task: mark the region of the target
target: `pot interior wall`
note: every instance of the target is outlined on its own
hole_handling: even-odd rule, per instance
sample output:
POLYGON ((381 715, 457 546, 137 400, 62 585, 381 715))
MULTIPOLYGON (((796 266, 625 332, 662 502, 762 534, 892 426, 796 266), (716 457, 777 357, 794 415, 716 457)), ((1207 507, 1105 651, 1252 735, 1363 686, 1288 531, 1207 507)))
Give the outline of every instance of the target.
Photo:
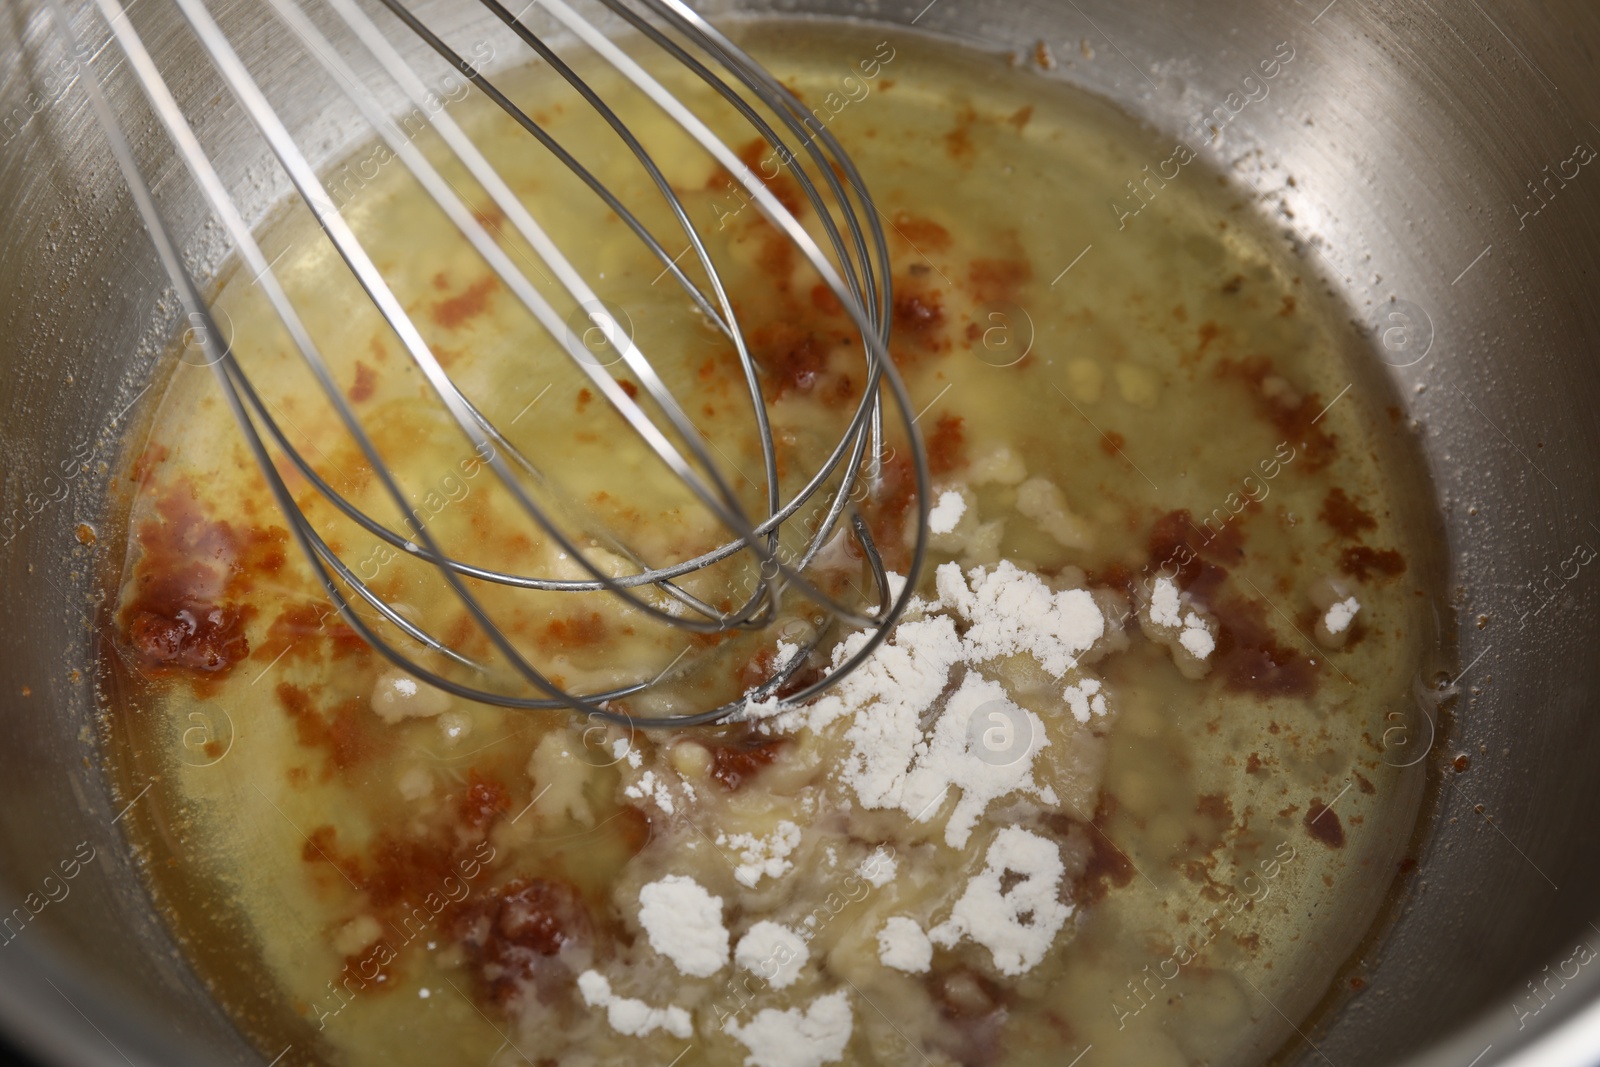
MULTIPOLYGON (((1200 154, 1257 192, 1259 209, 1307 249, 1363 328, 1370 329, 1430 461, 1445 525, 1439 550, 1451 569, 1458 692, 1435 755, 1469 757, 1466 773, 1445 769, 1431 837, 1403 882, 1391 932, 1369 945, 1355 973, 1365 990, 1284 1055, 1295 1063, 1466 1063, 1491 1044, 1496 1058, 1596 997, 1600 967, 1531 1002, 1523 979, 1592 938, 1600 873, 1600 787, 1587 761, 1600 739, 1597 599, 1600 479, 1596 466, 1600 304, 1593 300, 1600 232, 1600 174, 1572 173, 1576 145, 1600 143, 1592 56, 1600 41, 1600 11, 1581 3, 1307 3, 934 0, 870 5, 812 1, 755 5, 764 10, 859 14, 1030 57, 1042 41, 1057 61, 1051 73, 1110 97, 1160 129, 1185 138, 1224 111, 1226 127, 1200 154), (1266 97, 1236 108, 1242 78, 1284 41, 1297 56, 1266 97)), ((177 314, 153 253, 43 5, 14 3, 0 13, 0 190, 9 214, 0 230, 0 403, 7 460, 0 489, 0 548, 11 633, 0 675, 0 917, 26 900, 47 903, 0 933, 0 1017, 28 1043, 62 1063, 179 1062, 257 1062, 203 992, 149 909, 96 753, 93 622, 108 593, 82 526, 112 528, 108 479, 177 314)), ((138 99, 97 18, 78 21, 157 185, 169 220, 205 276, 224 255, 138 99)), ((256 219, 286 190, 252 139, 222 155, 256 219)), ((279 101, 321 160, 339 156, 362 132, 327 120, 309 90, 279 101)), ((207 106, 219 87, 180 61, 179 95, 211 146, 229 145, 235 116, 207 106)), ((430 20, 469 39, 500 34, 480 7, 424 3, 430 20)), ((266 32, 247 38, 282 85, 315 85, 280 39, 266 32)), ((171 58, 188 46, 171 12, 140 14, 156 49, 171 58)), ((252 3, 216 3, 222 18, 267 19, 252 3)))

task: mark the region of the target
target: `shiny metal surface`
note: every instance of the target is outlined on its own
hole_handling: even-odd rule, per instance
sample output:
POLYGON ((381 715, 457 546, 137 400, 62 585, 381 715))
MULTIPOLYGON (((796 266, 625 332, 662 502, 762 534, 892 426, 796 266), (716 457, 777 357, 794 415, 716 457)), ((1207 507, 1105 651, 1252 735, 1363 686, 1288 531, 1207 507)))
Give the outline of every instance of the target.
MULTIPOLYGON (((1569 1065, 1600 1063, 1600 968, 1578 946, 1600 945, 1600 700, 1597 440, 1600 373, 1591 354, 1600 343, 1600 172, 1576 146, 1600 146, 1600 9, 1580 1, 1470 0, 1463 4, 1361 0, 1170 2, 916 0, 863 6, 860 14, 1031 56, 1043 40, 1060 76, 1109 96, 1178 138, 1208 114, 1227 127, 1201 154, 1259 192, 1260 209, 1313 250, 1357 319, 1383 329, 1381 350, 1421 435, 1442 500, 1460 641, 1461 687, 1437 755, 1471 757, 1467 772, 1445 771, 1431 838, 1406 880, 1393 928, 1361 955, 1361 995, 1314 1021, 1283 1057, 1294 1064, 1569 1065), (1241 79, 1284 41, 1297 57, 1260 100, 1241 79)), ((0 1020, 43 1057, 66 1064, 260 1062, 208 1001, 152 915, 120 840, 93 743, 91 618, 105 597, 75 527, 106 522, 104 486, 127 415, 176 319, 149 249, 41 8, 19 1, 0 13, 0 346, 5 466, 0 521, 9 639, 0 674, 0 912, 57 896, 0 946, 0 1020), (95 851, 69 883, 62 875, 82 841, 95 851)), ((327 160, 356 133, 324 121, 313 100, 291 99, 288 119, 327 160)), ((221 250, 191 201, 164 205, 203 274, 221 250)), ((285 188, 256 155, 218 152, 258 193, 245 208, 256 219, 285 188)), ((204 109, 216 87, 195 73, 173 87, 213 146, 229 121, 204 109)), ((149 127, 131 122, 149 174, 165 172, 149 127)), ((853 4, 805 1, 779 10, 857 11, 853 4)), ((110 77, 114 103, 134 106, 125 77, 110 77)), ((468 9, 467 39, 493 31, 468 9)), ((182 38, 151 36, 158 53, 182 38)), ((293 60, 273 58, 289 84, 293 60)), ((444 4, 428 17, 450 26, 444 4)))

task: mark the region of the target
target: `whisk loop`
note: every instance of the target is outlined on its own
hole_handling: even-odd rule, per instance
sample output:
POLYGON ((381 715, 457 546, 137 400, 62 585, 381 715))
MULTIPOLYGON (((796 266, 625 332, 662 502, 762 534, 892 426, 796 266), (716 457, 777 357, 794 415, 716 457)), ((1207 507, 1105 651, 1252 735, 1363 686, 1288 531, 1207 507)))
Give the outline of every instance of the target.
MULTIPOLYGON (((479 1, 588 105, 642 168, 687 246, 675 256, 635 210, 472 63, 399 0, 380 0, 382 7, 554 157, 621 221, 733 351, 749 404, 766 489, 757 513, 741 499, 705 436, 665 381, 622 309, 602 299, 377 22, 354 0, 314 0, 321 21, 333 21, 429 121, 452 162, 471 176, 573 310, 563 315, 313 19, 309 0, 267 0, 274 17, 293 34, 498 279, 658 460, 727 531, 726 540, 692 558, 652 563, 617 534, 572 521, 546 499, 551 473, 511 441, 458 386, 327 191, 307 157, 203 0, 171 0, 332 245, 463 437, 523 514, 583 575, 530 574, 475 562, 446 551, 337 383, 333 372, 188 121, 120 0, 93 0, 161 124, 339 420, 404 522, 401 529, 379 520, 324 478, 292 442, 231 345, 223 341, 92 70, 82 80, 157 250, 260 470, 327 596, 350 627, 400 670, 456 696, 510 708, 574 710, 629 727, 684 726, 721 721, 754 702, 789 707, 814 697, 869 657, 909 602, 926 552, 929 473, 908 396, 888 353, 892 298, 884 233, 862 178, 829 130, 770 73, 680 0, 601 1, 662 55, 691 73, 765 142, 813 212, 820 241, 700 116, 565 0, 538 0, 538 6, 701 147, 804 258, 843 309, 860 341, 866 385, 842 433, 800 487, 785 497, 762 379, 710 246, 652 154, 616 106, 525 21, 496 0, 479 1), (535 665, 498 620, 473 583, 542 593, 609 594, 655 625, 707 636, 773 628, 794 593, 823 615, 764 682, 737 698, 687 714, 641 716, 614 704, 661 684, 674 668, 595 692, 572 692, 535 665), (493 667, 380 595, 336 552, 294 498, 275 454, 341 516, 396 552, 433 567, 516 684, 490 686, 493 667), (909 443, 917 505, 906 582, 894 590, 858 500, 879 488, 887 396, 909 443), (811 566, 841 532, 854 541, 873 582, 863 604, 848 604, 816 582, 811 566), (740 561, 755 576, 742 600, 715 602, 685 584, 714 566, 740 561), (864 642, 797 682, 835 622, 871 630, 864 642), (779 540, 785 529, 800 529, 802 548, 788 552, 779 540), (609 368, 624 366, 640 387, 627 387, 609 368)), ((69 46, 77 42, 62 0, 49 1, 69 46)))

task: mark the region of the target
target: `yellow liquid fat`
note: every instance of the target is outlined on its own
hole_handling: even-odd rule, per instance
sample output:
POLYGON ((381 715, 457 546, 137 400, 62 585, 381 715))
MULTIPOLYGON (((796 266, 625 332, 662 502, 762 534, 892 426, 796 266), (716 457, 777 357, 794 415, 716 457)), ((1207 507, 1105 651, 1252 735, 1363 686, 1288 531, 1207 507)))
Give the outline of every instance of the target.
MULTIPOLYGON (((887 233, 896 297, 894 351, 934 458, 935 493, 961 493, 965 518, 935 541, 919 593, 934 596, 934 566, 1016 567, 1061 593, 1090 590, 1111 628, 1090 665, 1111 710, 1081 722, 1026 654, 967 668, 1004 688, 1045 732, 1033 774, 1056 801, 1011 794, 991 802, 959 848, 950 842, 953 795, 927 819, 864 804, 840 776, 853 751, 843 723, 815 730, 734 726, 663 735, 413 693, 339 621, 300 556, 208 370, 178 359, 126 473, 128 532, 106 725, 114 773, 129 793, 155 785, 126 821, 157 901, 197 969, 267 1058, 286 1064, 1067 1064, 1206 1065, 1262 1063, 1296 1034, 1367 932, 1404 859, 1422 798, 1423 768, 1389 743, 1436 653, 1427 513, 1401 490, 1420 468, 1357 339, 1309 270, 1255 224, 1247 199, 1194 159, 1131 214, 1125 186, 1174 150, 1104 103, 998 59, 893 30, 819 21, 746 24, 740 39, 825 121, 865 176, 887 233), (943 923, 1008 826, 1053 843, 1066 869, 1055 905, 1071 912, 1036 965, 1011 975, 973 939, 935 949, 923 972, 884 965, 879 938, 891 918, 943 923), (642 893, 668 875, 692 879, 718 900, 731 946, 761 920, 801 932, 804 950, 691 975, 656 949, 640 918, 642 893), (848 1008, 848 1037, 818 1023, 811 1060, 740 1040, 766 1011, 803 1011, 824 1001, 848 1008), (1199 658, 1149 618, 1162 579, 1180 586, 1215 647, 1199 658), (662 1016, 648 1033, 627 1034, 576 988, 587 970, 662 1016), (169 642, 173 599, 218 610, 204 646, 169 642), (1328 612, 1351 597, 1360 607, 1336 634, 1328 612)), ((684 558, 723 539, 386 152, 366 148, 327 179, 344 215, 467 397, 550 477, 547 499, 621 537, 646 560, 684 558)), ((562 555, 507 499, 301 208, 264 231, 263 245, 350 401, 446 547, 525 573, 561 573, 562 555)), ((708 160, 644 107, 624 114, 657 156, 712 248, 763 373, 788 487, 816 467, 861 394, 861 356, 816 280, 708 160)), ((635 336, 759 508, 759 458, 731 352, 617 220, 522 131, 479 97, 451 109, 603 298, 626 312, 635 336)), ((592 691, 670 667, 690 642, 598 597, 483 590, 484 599, 533 658, 573 690, 592 691)), ((215 305, 265 402, 320 475, 396 529, 403 528, 249 277, 222 283, 215 305)), ((424 568, 353 527, 280 462, 297 502, 372 588, 477 654, 485 648, 424 568)), ((497 83, 631 205, 649 200, 649 182, 603 125, 544 68, 496 74, 497 83)), ((647 714, 738 692, 762 676, 758 645, 705 646, 705 674, 634 706, 647 714)), ((667 68, 660 75, 694 111, 715 115, 705 86, 667 68)), ((511 232, 462 170, 444 170, 498 235, 511 232)), ((884 519, 886 559, 905 565, 899 527, 884 519)), ((736 150, 753 135, 724 124, 736 150)))

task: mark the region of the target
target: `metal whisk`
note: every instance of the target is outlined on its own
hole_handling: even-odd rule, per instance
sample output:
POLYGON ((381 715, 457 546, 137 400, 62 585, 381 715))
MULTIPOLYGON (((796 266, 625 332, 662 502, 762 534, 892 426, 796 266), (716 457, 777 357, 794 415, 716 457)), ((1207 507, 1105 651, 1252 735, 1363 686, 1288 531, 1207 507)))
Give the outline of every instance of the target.
MULTIPOLYGON (((810 699, 860 664, 882 640, 913 594, 926 550, 929 474, 907 393, 888 355, 891 296, 885 237, 859 174, 834 137, 786 88, 680 0, 602 0, 646 40, 694 73, 770 145, 816 213, 820 243, 711 129, 624 51, 563 0, 537 0, 540 6, 698 142, 801 253, 844 308, 860 338, 867 385, 844 433, 800 489, 784 500, 761 379, 708 246, 648 151, 601 94, 520 18, 495 0, 480 1, 589 104, 644 168, 692 249, 707 283, 698 286, 634 212, 483 74, 397 0, 381 4, 565 165, 631 230, 737 353, 758 433, 766 485, 763 511, 751 516, 709 453, 697 428, 635 340, 564 256, 447 110, 432 117, 432 128, 505 216, 648 392, 654 416, 591 356, 583 340, 505 252, 296 0, 267 0, 277 19, 302 42, 492 270, 662 463, 729 532, 721 546, 690 559, 654 564, 620 547, 633 572, 610 576, 585 554, 576 533, 528 490, 540 473, 456 386, 336 207, 294 139, 202 0, 173 0, 227 87, 266 142, 326 235, 459 429, 532 522, 590 576, 579 579, 518 574, 447 555, 352 409, 119 0, 93 0, 173 144, 341 420, 405 521, 399 530, 361 510, 325 481, 290 441, 219 330, 164 221, 92 70, 82 80, 166 270, 269 487, 328 597, 351 627, 393 664, 430 685, 470 700, 523 709, 569 708, 628 726, 685 726, 723 720, 754 700, 792 706, 810 699), (661 681, 646 678, 598 692, 569 693, 533 665, 469 588, 468 579, 526 590, 612 594, 657 624, 703 634, 768 627, 791 591, 819 607, 832 622, 874 629, 870 639, 804 685, 790 683, 830 630, 825 625, 774 668, 769 680, 737 699, 691 714, 646 718, 612 705, 661 681), (443 675, 397 644, 390 627, 437 656, 486 675, 489 669, 382 599, 334 552, 300 509, 271 457, 281 455, 339 512, 399 552, 437 567, 456 598, 519 682, 510 693, 443 675), (872 535, 854 499, 879 487, 884 394, 891 398, 910 445, 916 493, 915 536, 904 587, 893 591, 872 535), (808 577, 807 568, 840 531, 855 540, 872 576, 873 590, 857 608, 829 595, 808 577), (760 575, 741 603, 717 606, 683 588, 686 576, 742 556, 760 575), (820 513, 798 553, 779 550, 783 527, 820 513), (358 603, 374 609, 382 624, 356 610, 358 603)), ((377 23, 352 0, 319 0, 415 106, 424 107, 429 90, 377 23)), ((77 55, 76 36, 61 0, 50 1, 61 32, 77 55)))

